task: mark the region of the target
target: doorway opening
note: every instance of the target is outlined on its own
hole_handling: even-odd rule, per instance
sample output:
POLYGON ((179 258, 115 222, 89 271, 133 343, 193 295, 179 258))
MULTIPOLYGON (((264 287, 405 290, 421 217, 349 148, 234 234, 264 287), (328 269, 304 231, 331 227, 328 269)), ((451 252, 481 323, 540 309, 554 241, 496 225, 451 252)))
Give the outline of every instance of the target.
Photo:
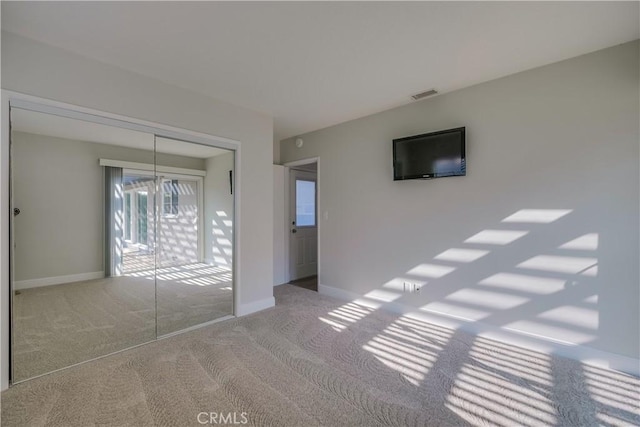
POLYGON ((289 188, 288 218, 289 268, 289 283, 309 290, 318 291, 318 260, 319 256, 318 233, 319 224, 318 193, 318 159, 312 159, 289 165, 289 178, 288 182, 289 188))

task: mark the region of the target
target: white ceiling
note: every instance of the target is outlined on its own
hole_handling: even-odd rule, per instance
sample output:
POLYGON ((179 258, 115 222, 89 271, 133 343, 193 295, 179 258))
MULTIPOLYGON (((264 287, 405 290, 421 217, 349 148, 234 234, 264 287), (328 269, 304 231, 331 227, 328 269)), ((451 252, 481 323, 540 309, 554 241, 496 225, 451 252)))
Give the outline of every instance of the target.
POLYGON ((61 2, 3 2, 2 7, 2 29, 57 46, 193 91, 274 116, 276 138, 290 137, 408 103, 412 94, 434 87, 442 93, 640 38, 639 2, 61 2))
MULTIPOLYGON (((127 129, 42 113, 12 107, 11 114, 11 130, 79 141, 113 145, 150 151, 154 150, 154 135, 149 133, 135 131, 127 129)), ((221 154, 230 152, 228 150, 192 143, 177 141, 161 137, 156 137, 156 152, 199 158, 209 158, 221 154)))

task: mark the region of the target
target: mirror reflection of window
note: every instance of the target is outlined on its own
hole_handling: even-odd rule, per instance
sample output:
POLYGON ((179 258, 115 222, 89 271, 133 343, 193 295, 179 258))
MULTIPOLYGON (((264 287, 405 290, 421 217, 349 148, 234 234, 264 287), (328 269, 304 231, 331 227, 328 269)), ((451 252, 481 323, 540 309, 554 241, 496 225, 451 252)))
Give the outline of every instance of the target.
POLYGON ((124 195, 125 217, 124 221, 125 241, 131 242, 131 229, 132 231, 131 222, 132 215, 131 208, 131 193, 127 191, 124 195))
POLYGON ((170 215, 177 216, 179 211, 178 209, 179 203, 179 196, 178 179, 162 179, 162 190, 163 192, 162 197, 163 203, 162 210, 162 214, 166 216, 170 215))

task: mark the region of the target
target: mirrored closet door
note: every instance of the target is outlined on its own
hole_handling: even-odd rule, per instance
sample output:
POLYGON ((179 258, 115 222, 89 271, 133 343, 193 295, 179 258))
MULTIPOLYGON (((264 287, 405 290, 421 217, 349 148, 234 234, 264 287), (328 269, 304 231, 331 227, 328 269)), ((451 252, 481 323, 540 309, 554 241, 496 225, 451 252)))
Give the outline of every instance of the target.
POLYGON ((158 195, 157 216, 156 265, 157 327, 159 337, 232 314, 233 301, 232 256, 234 201, 232 191, 232 181, 234 162, 234 152, 227 150, 171 139, 156 137, 156 178, 158 195))
POLYGON ((12 383, 18 382, 137 345, 230 315, 233 311, 233 206, 232 181, 235 152, 205 145, 165 138, 147 132, 11 107, 11 197, 13 210, 11 263, 12 383))

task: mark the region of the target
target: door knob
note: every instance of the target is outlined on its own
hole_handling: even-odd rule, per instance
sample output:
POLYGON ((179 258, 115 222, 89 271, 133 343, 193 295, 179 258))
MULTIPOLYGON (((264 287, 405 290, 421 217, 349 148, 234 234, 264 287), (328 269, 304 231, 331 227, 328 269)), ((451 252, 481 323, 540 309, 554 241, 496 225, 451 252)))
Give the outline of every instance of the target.
POLYGON ((291 232, 295 234, 296 232, 297 234, 297 229, 292 229, 291 232))
POLYGON ((20 210, 19 208, 14 208, 13 211, 14 216, 15 216, 19 215, 21 211, 20 210))

